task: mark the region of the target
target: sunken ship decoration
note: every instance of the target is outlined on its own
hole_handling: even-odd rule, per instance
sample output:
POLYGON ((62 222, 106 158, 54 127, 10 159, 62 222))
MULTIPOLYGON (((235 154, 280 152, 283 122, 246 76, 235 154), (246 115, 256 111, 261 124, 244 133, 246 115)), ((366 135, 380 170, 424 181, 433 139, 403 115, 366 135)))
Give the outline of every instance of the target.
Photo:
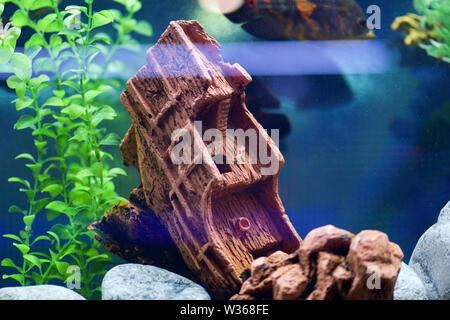
POLYGON ((134 166, 139 172, 142 184, 132 192, 129 204, 118 205, 105 214, 104 218, 92 226, 103 234, 102 241, 106 248, 129 261, 158 264, 165 267, 179 265, 180 258, 215 298, 227 298, 237 292, 242 284, 241 276, 258 256, 265 256, 279 250, 289 253, 298 250, 301 240, 288 219, 278 193, 278 175, 284 163, 282 155, 274 143, 246 107, 244 89, 252 79, 240 65, 224 63, 220 53, 220 45, 195 21, 173 21, 156 44, 147 51, 147 62, 127 84, 127 89, 121 94, 121 100, 131 117, 132 125, 120 146, 125 165, 134 166), (248 143, 241 144, 226 133, 230 129, 257 130, 258 147, 264 146, 277 166, 274 174, 263 174, 266 164, 251 161, 248 143), (193 138, 190 148, 200 150, 200 154, 194 154, 190 163, 175 164, 170 154, 180 141, 172 139, 174 132, 181 129, 193 138), (213 145, 217 141, 205 142, 195 124, 201 120, 203 132, 209 128, 217 128, 223 135, 223 147, 213 145), (217 153, 222 152, 225 158, 230 154, 228 149, 245 151, 242 163, 227 159, 226 163, 215 163, 217 153))

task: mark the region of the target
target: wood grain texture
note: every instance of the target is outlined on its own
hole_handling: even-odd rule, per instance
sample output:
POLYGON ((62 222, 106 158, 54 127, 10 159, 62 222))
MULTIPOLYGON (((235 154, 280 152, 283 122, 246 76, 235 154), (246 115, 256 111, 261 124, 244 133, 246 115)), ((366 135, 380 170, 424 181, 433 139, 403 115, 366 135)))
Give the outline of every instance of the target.
MULTIPOLYGON (((246 107, 244 89, 252 79, 240 65, 222 62, 219 44, 195 21, 173 21, 156 44, 147 51, 147 62, 127 84, 127 89, 121 94, 121 101, 131 116, 132 124, 120 147, 125 165, 136 167, 140 174, 141 186, 135 193, 141 194, 141 208, 153 213, 157 220, 152 222, 135 219, 136 225, 131 228, 133 234, 139 234, 139 229, 160 223, 189 268, 215 298, 227 298, 238 291, 242 283, 240 276, 251 264, 255 257, 267 255, 279 250, 291 253, 299 247, 301 240, 288 219, 278 193, 278 177, 284 161, 281 153, 266 133, 258 136, 258 146, 263 145, 278 163, 278 170, 272 175, 263 175, 260 170, 266 165, 251 162, 247 143, 242 145, 245 161, 239 165, 234 157, 229 164, 215 164, 214 154, 221 151, 227 155, 227 148, 238 147, 237 139, 231 140, 225 135, 227 128, 254 129, 258 132, 263 129, 246 107), (171 161, 170 152, 179 141, 171 141, 173 131, 184 128, 194 137, 191 147, 201 151, 202 163, 176 164, 171 161), (202 121, 203 129, 216 128, 224 134, 226 143, 222 150, 211 145, 216 142, 204 143, 201 136, 194 126, 194 121, 202 121)), ((116 210, 115 215, 124 215, 126 210, 116 210)), ((122 224, 124 219, 116 218, 115 223, 122 224)), ((104 219, 109 220, 112 231, 110 212, 104 219)))

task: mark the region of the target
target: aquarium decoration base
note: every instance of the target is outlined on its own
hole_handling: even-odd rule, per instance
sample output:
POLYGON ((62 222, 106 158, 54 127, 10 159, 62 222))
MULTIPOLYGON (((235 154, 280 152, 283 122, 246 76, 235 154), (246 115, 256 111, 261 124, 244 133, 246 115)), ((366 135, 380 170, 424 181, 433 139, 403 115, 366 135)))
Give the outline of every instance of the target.
POLYGON ((130 202, 113 206, 101 220, 90 227, 98 231, 97 239, 110 251, 130 262, 156 265, 200 281, 213 298, 256 299, 329 299, 371 298, 391 299, 403 254, 382 232, 367 231, 355 236, 346 231, 329 226, 311 232, 303 243, 286 214, 278 193, 278 177, 285 160, 277 147, 246 107, 244 91, 251 78, 239 64, 230 65, 222 60, 219 44, 195 21, 173 21, 156 44, 147 51, 147 63, 127 83, 127 87, 120 97, 131 118, 132 124, 120 147, 125 166, 134 166, 139 172, 141 183, 130 195, 130 202), (261 131, 257 146, 266 148, 277 168, 272 174, 262 174, 267 164, 251 161, 248 144, 229 139, 226 133, 228 128, 261 131), (170 154, 180 141, 171 137, 180 129, 194 139, 189 142, 189 150, 200 150, 201 162, 196 152, 187 163, 176 163, 170 154), (384 292, 369 291, 365 285, 368 277, 367 270, 373 261, 379 269, 384 292), (224 164, 216 163, 217 152, 227 156, 230 146, 244 151, 244 162, 238 162, 235 158, 224 164), (223 147, 214 146, 215 141, 205 142, 202 138, 203 131, 210 128, 219 129, 226 142, 223 147), (195 125, 199 120, 202 124, 202 131, 195 125))

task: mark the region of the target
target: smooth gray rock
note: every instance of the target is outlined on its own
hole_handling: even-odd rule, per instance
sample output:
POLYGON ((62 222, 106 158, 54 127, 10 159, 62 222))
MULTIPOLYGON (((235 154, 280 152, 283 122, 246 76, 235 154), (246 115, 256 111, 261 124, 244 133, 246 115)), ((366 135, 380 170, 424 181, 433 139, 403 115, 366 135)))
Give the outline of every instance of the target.
POLYGON ((67 288, 61 286, 49 285, 38 285, 36 286, 12 287, 8 287, 0 289, 0 300, 86 300, 85 298, 74 291, 67 288))
POLYGON ((394 288, 394 300, 427 300, 427 293, 424 285, 418 276, 413 269, 403 262, 394 288))
POLYGON ((449 201, 446 206, 442 209, 439 216, 437 224, 438 223, 450 223, 450 201, 449 201))
POLYGON ((124 264, 115 267, 108 271, 103 280, 102 285, 102 299, 105 300, 210 300, 210 297, 204 288, 188 279, 176 274, 160 268, 153 266, 137 264, 124 264))
POLYGON ((450 203, 448 203, 441 212, 437 223, 430 227, 420 238, 412 254, 409 265, 417 274, 424 284, 427 291, 428 298, 433 300, 437 299, 450 300, 450 216, 450 203))

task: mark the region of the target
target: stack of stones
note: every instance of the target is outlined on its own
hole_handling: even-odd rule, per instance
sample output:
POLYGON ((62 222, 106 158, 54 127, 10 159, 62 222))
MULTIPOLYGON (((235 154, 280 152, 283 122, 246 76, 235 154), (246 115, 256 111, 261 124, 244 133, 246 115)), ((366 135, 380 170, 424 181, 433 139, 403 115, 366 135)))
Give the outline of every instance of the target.
POLYGON ((256 259, 251 266, 250 276, 243 284, 239 293, 231 298, 235 300, 246 300, 265 299, 286 300, 303 299, 312 300, 335 299, 392 299, 396 280, 401 267, 403 254, 399 246, 389 241, 388 237, 382 232, 369 230, 363 231, 356 235, 344 230, 329 225, 312 230, 305 238, 298 251, 289 255, 280 251, 276 252, 269 256, 256 259))

